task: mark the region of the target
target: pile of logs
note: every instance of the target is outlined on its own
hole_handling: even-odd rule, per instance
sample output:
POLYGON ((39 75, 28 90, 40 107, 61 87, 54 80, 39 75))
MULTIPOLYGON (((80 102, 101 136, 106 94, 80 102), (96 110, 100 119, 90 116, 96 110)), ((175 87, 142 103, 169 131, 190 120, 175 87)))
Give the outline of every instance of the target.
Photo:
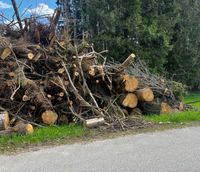
POLYGON ((138 127, 143 125, 143 120, 138 116, 142 114, 154 114, 167 113, 184 109, 183 104, 174 98, 173 91, 166 85, 167 81, 156 77, 156 86, 152 84, 150 77, 145 78, 137 73, 144 74, 142 69, 133 66, 138 63, 134 54, 129 55, 125 61, 121 64, 107 62, 106 58, 102 55, 104 52, 98 53, 94 51, 93 46, 83 41, 78 44, 69 39, 68 34, 64 31, 57 36, 56 26, 61 11, 56 10, 52 18, 49 26, 40 24, 32 18, 24 20, 25 26, 19 30, 12 30, 9 25, 5 27, 0 37, 0 111, 0 135, 4 135, 14 133, 32 133, 35 126, 75 123, 83 123, 86 127, 90 128, 102 125, 111 128, 119 128, 123 129, 133 127, 138 127))

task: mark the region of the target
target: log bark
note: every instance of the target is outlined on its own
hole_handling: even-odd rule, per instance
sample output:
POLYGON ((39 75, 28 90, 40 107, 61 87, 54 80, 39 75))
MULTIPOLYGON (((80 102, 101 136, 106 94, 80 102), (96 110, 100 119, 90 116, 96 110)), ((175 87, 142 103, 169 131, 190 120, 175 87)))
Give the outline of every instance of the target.
POLYGON ((131 113, 130 111, 130 116, 133 116, 142 115, 142 110, 136 107, 137 108, 132 109, 131 113))
POLYGON ((160 114, 161 110, 161 104, 156 102, 140 102, 140 107, 144 114, 152 114, 150 115, 155 114, 160 114))
POLYGON ((33 52, 24 45, 22 46, 13 47, 13 49, 15 53, 17 56, 17 57, 24 58, 29 58, 27 59, 32 60, 34 56, 33 52))
POLYGON ((7 129, 9 126, 9 116, 8 112, 4 111, 5 112, 0 112, 0 131, 3 130, 7 129))
POLYGON ((125 107, 134 108, 136 107, 138 103, 138 99, 136 95, 132 93, 127 93, 129 94, 125 94, 121 96, 119 100, 121 105, 125 107))
POLYGON ((101 125, 105 124, 105 122, 104 118, 94 118, 92 119, 87 120, 84 122, 84 126, 88 128, 92 128, 97 127, 101 125))
POLYGON ((137 95, 139 101, 144 101, 149 102, 153 101, 154 97, 154 95, 152 89, 148 88, 142 88, 144 89, 140 89, 136 91, 136 95, 137 95))
POLYGON ((171 112, 172 112, 172 108, 170 107, 168 103, 162 102, 163 103, 151 102, 142 102, 140 103, 141 109, 145 114, 167 114, 171 112))

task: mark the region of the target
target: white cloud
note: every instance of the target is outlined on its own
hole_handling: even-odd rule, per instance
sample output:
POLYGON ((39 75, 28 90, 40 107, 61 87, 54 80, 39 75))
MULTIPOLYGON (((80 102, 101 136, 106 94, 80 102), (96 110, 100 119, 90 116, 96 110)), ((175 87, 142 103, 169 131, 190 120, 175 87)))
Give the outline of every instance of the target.
POLYGON ((1 1, 0 2, 0 8, 3 9, 11 8, 12 6, 9 4, 5 3, 1 1))
POLYGON ((29 9, 26 11, 32 14, 39 15, 47 15, 45 14, 49 15, 53 15, 54 11, 54 9, 51 9, 48 5, 44 3, 40 3, 36 8, 29 9))

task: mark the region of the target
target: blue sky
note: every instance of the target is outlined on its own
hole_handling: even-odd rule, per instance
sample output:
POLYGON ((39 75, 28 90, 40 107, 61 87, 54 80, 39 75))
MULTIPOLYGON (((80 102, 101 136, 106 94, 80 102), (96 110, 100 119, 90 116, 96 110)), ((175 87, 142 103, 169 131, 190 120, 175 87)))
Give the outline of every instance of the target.
MULTIPOLYGON (((23 14, 25 10, 26 12, 24 16, 30 16, 31 12, 32 13, 39 15, 46 14, 46 13, 51 14, 56 7, 56 0, 16 0, 17 5, 18 4, 22 1, 22 3, 19 9, 20 14, 23 14)), ((11 20, 14 12, 12 6, 11 0, 0 0, 0 14, 5 16, 11 20)), ((0 17, 2 23, 2 18, 0 15, 0 17)))

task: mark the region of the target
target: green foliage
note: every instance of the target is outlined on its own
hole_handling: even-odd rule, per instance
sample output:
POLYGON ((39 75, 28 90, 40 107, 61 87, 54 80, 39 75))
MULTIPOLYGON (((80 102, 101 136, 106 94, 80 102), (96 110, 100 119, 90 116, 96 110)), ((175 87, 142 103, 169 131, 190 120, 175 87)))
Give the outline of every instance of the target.
POLYGON ((187 86, 181 83, 175 81, 171 81, 173 93, 174 94, 176 99, 179 100, 184 100, 182 99, 186 96, 187 92, 187 86))
POLYGON ((121 61, 133 52, 141 58, 145 59, 151 69, 152 72, 161 73, 167 73, 169 78, 181 82, 190 86, 189 88, 200 89, 200 16, 200 1, 196 0, 176 0, 178 1, 170 0, 96 0, 71 0, 72 4, 71 11, 78 22, 75 30, 80 33, 81 30, 87 31, 89 36, 87 37, 90 41, 95 43, 95 47, 99 52, 103 49, 108 49, 109 51, 108 57, 121 61))
POLYGON ((197 108, 200 109, 200 92, 191 92, 193 93, 189 93, 184 99, 184 102, 187 103, 188 103, 197 108))

